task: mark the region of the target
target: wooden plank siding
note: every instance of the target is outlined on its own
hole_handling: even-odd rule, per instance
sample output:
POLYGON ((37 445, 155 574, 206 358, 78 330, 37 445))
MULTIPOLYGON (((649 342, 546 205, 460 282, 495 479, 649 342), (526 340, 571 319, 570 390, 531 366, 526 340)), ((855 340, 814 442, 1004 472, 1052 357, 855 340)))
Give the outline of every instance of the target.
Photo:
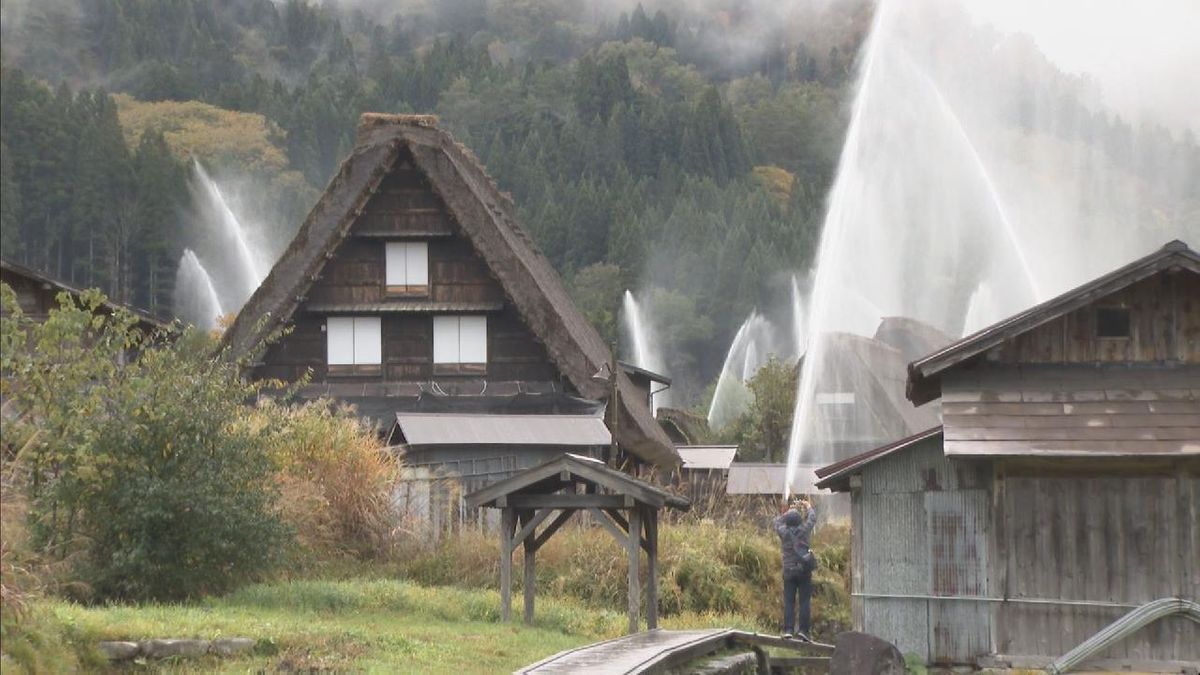
POLYGON ((1020 335, 989 350, 984 356, 989 362, 1013 364, 1051 363, 1075 363, 1176 362, 1200 364, 1200 275, 1165 272, 1150 277, 1020 335), (1130 311, 1130 338, 1096 337, 1097 309, 1120 308, 1130 311))
POLYGON ((946 455, 1183 455, 1200 453, 1200 364, 1156 367, 1117 366, 1100 367, 983 365, 946 374, 943 380, 943 418, 946 455))
POLYGON ((484 379, 491 381, 557 381, 560 376, 541 342, 529 330, 497 281, 424 176, 413 165, 408 150, 403 150, 395 165, 352 226, 348 236, 329 255, 318 279, 312 284, 291 322, 291 332, 269 347, 255 375, 294 381, 310 370, 313 382, 416 382, 433 380, 484 379), (405 313, 382 311, 382 372, 373 375, 329 374, 326 362, 325 312, 309 311, 308 307, 337 307, 341 314, 355 314, 353 308, 385 306, 396 299, 387 297, 385 282, 385 242, 390 239, 428 241, 429 287, 425 297, 404 297, 405 313), (501 307, 500 311, 488 312, 488 363, 485 371, 458 375, 433 372, 433 313, 413 312, 410 306, 428 303, 431 311, 452 312, 455 305, 501 307))
MULTIPOLYGON (((1163 597, 1200 598, 1200 535, 1194 511, 1200 488, 1196 462, 1142 470, 1131 464, 1095 469, 1098 475, 1082 476, 1050 472, 1037 463, 1007 462, 999 509, 995 514, 995 547, 1004 554, 1003 565, 993 565, 992 573, 1009 601, 995 607, 995 653, 1059 657, 1138 605, 1163 597), (1024 599, 1052 599, 1114 604, 1100 606, 1020 602, 1024 599)), ((1181 617, 1169 617, 1112 646, 1096 658, 1175 661, 1200 661, 1200 626, 1181 617)))

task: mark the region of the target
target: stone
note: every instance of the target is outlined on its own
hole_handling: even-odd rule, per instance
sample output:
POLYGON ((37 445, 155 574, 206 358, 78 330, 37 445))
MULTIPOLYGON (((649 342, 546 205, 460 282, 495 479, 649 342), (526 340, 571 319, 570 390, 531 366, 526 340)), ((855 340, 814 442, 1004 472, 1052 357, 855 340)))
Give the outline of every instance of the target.
POLYGON ((98 644, 99 651, 110 661, 123 661, 130 660, 138 656, 141 651, 140 647, 137 642, 121 641, 105 641, 98 644))
POLYGON ((171 657, 197 657, 205 655, 209 651, 210 643, 206 640, 180 639, 154 639, 141 642, 141 649, 144 656, 153 659, 159 659, 171 657))
POLYGON ((757 671, 757 662, 754 652, 745 652, 725 656, 715 657, 695 666, 691 671, 695 675, 754 675, 757 671))
POLYGON ((210 646, 210 650, 213 654, 224 657, 228 657, 247 652, 253 649, 256 645, 256 641, 249 638, 222 638, 213 640, 210 646))
POLYGON ((841 633, 835 637, 835 652, 830 662, 829 675, 904 675, 906 671, 904 658, 896 646, 875 636, 860 632, 851 631, 841 633))

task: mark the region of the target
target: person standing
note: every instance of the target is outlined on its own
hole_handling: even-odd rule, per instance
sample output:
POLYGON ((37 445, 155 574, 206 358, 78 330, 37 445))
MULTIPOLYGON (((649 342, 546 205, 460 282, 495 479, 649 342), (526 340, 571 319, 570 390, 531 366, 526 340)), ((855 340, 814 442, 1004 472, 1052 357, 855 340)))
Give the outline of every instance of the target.
POLYGON ((817 520, 816 511, 808 500, 800 498, 790 507, 786 500, 781 504, 780 513, 773 521, 774 528, 780 539, 783 565, 784 618, 783 629, 785 638, 798 637, 808 641, 811 621, 812 573, 816 565, 815 558, 810 549, 811 535, 817 520))

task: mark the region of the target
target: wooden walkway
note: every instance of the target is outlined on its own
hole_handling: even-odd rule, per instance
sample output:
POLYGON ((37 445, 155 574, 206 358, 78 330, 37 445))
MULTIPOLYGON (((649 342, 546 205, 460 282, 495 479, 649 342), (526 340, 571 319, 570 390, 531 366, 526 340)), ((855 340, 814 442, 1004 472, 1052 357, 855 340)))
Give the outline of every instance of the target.
POLYGON ((816 643, 809 643, 729 629, 709 629, 705 630, 651 630, 564 651, 518 670, 517 674, 541 675, 575 673, 598 675, 628 675, 658 673, 738 644, 754 649, 765 659, 762 647, 771 646, 829 655, 833 646, 816 643))

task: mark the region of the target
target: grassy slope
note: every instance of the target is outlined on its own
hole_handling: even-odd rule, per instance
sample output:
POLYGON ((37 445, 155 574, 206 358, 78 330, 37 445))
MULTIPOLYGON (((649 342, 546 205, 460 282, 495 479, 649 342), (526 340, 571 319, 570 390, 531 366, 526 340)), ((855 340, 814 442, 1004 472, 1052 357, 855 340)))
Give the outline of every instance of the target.
MULTIPOLYGON (((498 623, 499 598, 496 592, 427 587, 393 580, 360 580, 356 581, 301 581, 252 586, 225 598, 188 606, 172 605, 119 606, 90 608, 63 602, 53 603, 52 610, 67 627, 73 643, 82 646, 101 640, 189 637, 208 639, 224 636, 244 636, 260 640, 261 647, 252 656, 227 660, 190 661, 176 666, 183 671, 254 671, 284 667, 387 672, 434 672, 479 673, 507 672, 558 651, 622 633, 625 617, 613 611, 587 609, 576 603, 539 597, 536 626, 498 623)), ((746 620, 728 616, 685 614, 664 621, 665 627, 748 625, 746 620)))

